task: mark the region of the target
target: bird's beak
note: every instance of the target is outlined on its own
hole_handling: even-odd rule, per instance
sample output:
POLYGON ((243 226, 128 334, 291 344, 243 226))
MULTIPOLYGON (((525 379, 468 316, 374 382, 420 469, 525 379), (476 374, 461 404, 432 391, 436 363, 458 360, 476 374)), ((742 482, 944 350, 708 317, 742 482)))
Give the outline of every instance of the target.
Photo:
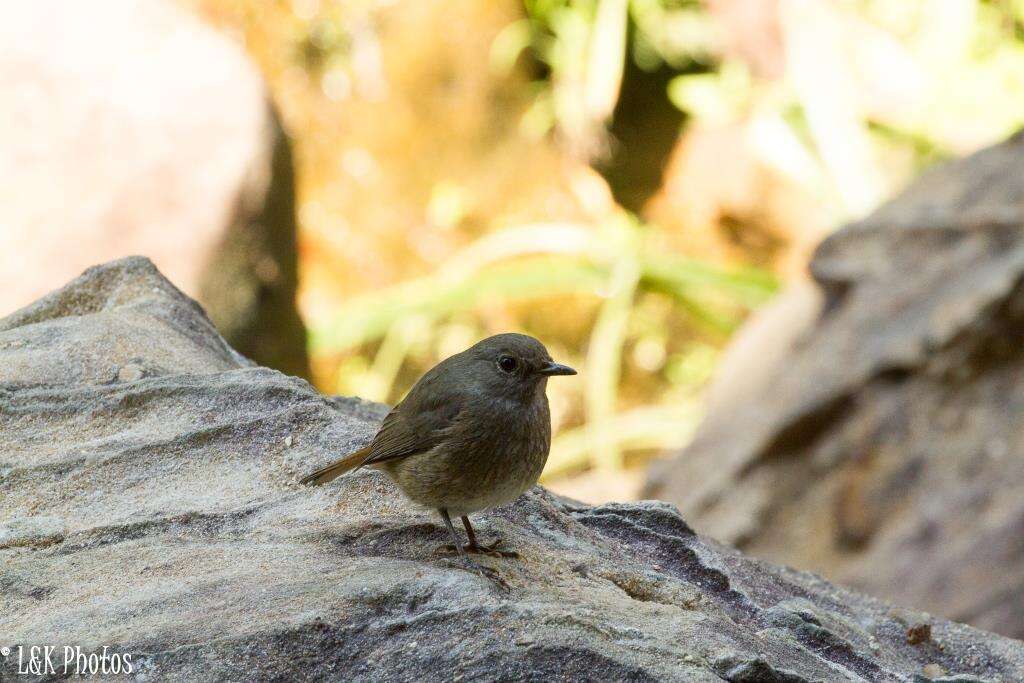
POLYGON ((564 375, 575 375, 578 373, 572 367, 549 361, 538 369, 538 373, 545 376, 564 375))

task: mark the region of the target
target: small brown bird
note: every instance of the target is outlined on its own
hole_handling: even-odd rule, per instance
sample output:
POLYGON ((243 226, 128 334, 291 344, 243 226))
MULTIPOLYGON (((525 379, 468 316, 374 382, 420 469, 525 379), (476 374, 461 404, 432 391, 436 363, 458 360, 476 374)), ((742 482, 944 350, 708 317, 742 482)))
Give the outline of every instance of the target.
POLYGON ((411 501, 438 510, 452 537, 455 549, 468 562, 464 550, 506 556, 516 554, 497 550, 500 540, 486 547, 478 544, 468 514, 512 501, 536 483, 547 460, 551 441, 550 411, 545 391, 548 376, 577 374, 572 368, 554 362, 541 342, 527 335, 508 333, 490 337, 436 365, 417 382, 404 399, 387 415, 371 444, 303 478, 300 482, 321 485, 359 467, 370 466, 384 470, 411 501), (463 549, 450 516, 460 516, 470 541, 463 549))

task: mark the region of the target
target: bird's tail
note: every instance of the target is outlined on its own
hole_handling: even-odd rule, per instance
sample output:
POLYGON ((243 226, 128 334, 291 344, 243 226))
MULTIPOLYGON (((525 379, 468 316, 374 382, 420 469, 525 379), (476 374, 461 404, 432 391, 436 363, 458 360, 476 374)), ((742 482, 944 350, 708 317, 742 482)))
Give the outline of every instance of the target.
POLYGON ((301 484, 321 485, 327 483, 344 474, 359 467, 366 461, 370 454, 369 447, 365 447, 346 456, 304 477, 300 481, 301 484))

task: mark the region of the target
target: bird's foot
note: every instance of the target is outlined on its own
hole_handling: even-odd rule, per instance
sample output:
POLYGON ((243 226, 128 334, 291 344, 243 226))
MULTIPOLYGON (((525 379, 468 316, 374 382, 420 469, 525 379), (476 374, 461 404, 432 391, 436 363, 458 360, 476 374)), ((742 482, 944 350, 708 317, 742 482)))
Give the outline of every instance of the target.
POLYGON ((464 546, 465 552, 483 554, 494 557, 509 558, 519 558, 518 551, 501 549, 499 547, 503 543, 502 539, 498 538, 492 544, 486 545, 468 544, 464 546))
MULTIPOLYGON (((482 545, 469 543, 462 546, 462 549, 467 553, 488 555, 492 557, 505 558, 518 558, 519 554, 515 551, 498 549, 502 543, 502 539, 497 539, 489 545, 482 545)), ((452 544, 443 545, 441 550, 450 553, 455 553, 459 550, 452 544)))

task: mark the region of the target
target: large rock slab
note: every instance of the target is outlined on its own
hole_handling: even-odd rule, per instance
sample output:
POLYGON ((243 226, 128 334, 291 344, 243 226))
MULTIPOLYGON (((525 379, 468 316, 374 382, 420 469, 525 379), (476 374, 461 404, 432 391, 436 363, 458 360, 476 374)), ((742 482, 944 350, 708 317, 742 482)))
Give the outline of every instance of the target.
POLYGON ((245 355, 292 374, 308 375, 304 328, 296 310, 296 227, 293 172, 288 141, 271 107, 259 73, 241 49, 169 0, 35 0, 0 4, 0 193, 0 314, 6 314, 33 301, 94 264, 137 253, 149 255, 174 282, 202 302, 220 331, 245 355))
MULTIPOLYGON (((1024 138, 1018 135, 1004 143, 928 173, 902 195, 865 220, 843 229, 821 246, 811 264, 820 301, 804 332, 789 340, 774 366, 760 371, 743 399, 722 402, 713 410, 690 447, 653 477, 647 493, 677 503, 698 530, 759 556, 807 567, 862 590, 1012 636, 1024 638, 1024 347, 1024 138)), ((758 334, 744 335, 738 368, 757 360, 758 348, 779 346, 778 338, 757 337, 780 326, 761 323, 758 334)), ((735 384, 744 373, 727 370, 723 376, 735 384)), ((742 385, 716 392, 736 398, 742 385)))
MULTIPOLYGON (((133 677, 140 680, 228 680, 319 679, 353 680, 922 681, 926 675, 1008 681, 1024 679, 1024 644, 921 614, 892 610, 884 603, 828 584, 815 576, 753 560, 695 534, 671 505, 657 502, 587 506, 557 498, 538 487, 509 506, 476 516, 480 533, 501 536, 521 553, 520 560, 481 559, 500 574, 500 580, 484 579, 436 551, 448 538, 438 519, 406 502, 379 472, 366 471, 314 490, 296 486, 295 477, 368 440, 385 412, 384 406, 320 395, 304 381, 253 365, 227 347, 198 307, 168 283, 147 260, 134 258, 92 269, 67 286, 0 323, 0 598, 0 646, 71 645, 132 655, 133 677)), ((14 654, 1 661, 0 675, 14 673, 14 654)))

